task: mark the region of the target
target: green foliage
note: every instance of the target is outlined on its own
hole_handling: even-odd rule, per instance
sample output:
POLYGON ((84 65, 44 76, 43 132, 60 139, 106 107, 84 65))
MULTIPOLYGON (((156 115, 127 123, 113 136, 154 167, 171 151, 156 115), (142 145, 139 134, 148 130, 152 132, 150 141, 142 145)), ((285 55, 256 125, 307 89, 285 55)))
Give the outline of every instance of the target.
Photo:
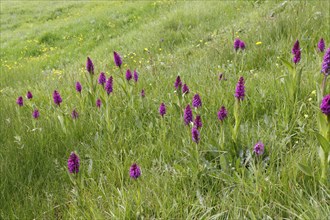
POLYGON ((0 219, 153 219, 328 219, 330 211, 330 191, 327 182, 318 182, 329 153, 329 140, 324 139, 326 133, 314 134, 319 125, 326 130, 327 124, 319 114, 320 88, 314 86, 323 83, 320 71, 322 56, 315 48, 321 36, 329 44, 329 1, 274 1, 252 0, 247 2, 217 1, 184 2, 166 1, 138 1, 134 2, 104 1, 45 1, 17 2, 1 1, 0 100, 0 219), (196 92, 200 94, 204 106, 198 110, 202 118, 201 141, 197 146, 191 139, 191 128, 183 123, 183 110, 196 92), (114 77, 114 91, 108 96, 101 85, 95 83, 101 70, 114 77), (246 80, 246 97, 235 111, 235 86, 240 75, 246 80), (67 172, 67 159, 72 151, 77 152, 81 160, 81 169, 77 176, 67 172), (302 58, 296 69, 291 63, 291 48, 297 38, 301 42, 302 58), (191 92, 183 96, 174 92, 173 84, 178 74, 189 87, 191 92), (129 166, 135 162, 142 168, 142 175, 136 181, 129 178, 129 166), (126 82, 124 75, 127 68, 138 70, 139 82, 126 82), (246 42, 246 49, 235 54, 232 41, 238 37, 246 42), (95 67, 95 76, 90 76, 85 69, 86 56, 92 57, 95 67), (223 104, 228 109, 228 118, 221 124, 217 119, 217 112, 223 104), (123 59, 122 73, 113 63, 113 50, 120 53, 123 59), (259 140, 265 144, 265 152, 261 157, 253 154, 253 147, 259 140), (55 107, 51 95, 56 88, 64 99, 60 107, 55 107), (167 113, 163 119, 157 114, 160 102, 166 103, 167 113), (24 97, 24 107, 18 107, 15 101, 19 95, 24 97), (39 109, 40 117, 37 121, 31 117, 34 107, 39 109), (75 81, 82 83, 82 94, 75 92, 75 81), (80 115, 75 121, 70 117, 74 108, 80 115), (25 95, 28 90, 33 93, 33 100, 26 100, 25 95), (100 110, 95 105, 97 97, 103 101, 100 110), (218 75, 223 72, 226 80, 218 81, 218 75), (145 98, 139 97, 142 89, 147 93, 145 98))

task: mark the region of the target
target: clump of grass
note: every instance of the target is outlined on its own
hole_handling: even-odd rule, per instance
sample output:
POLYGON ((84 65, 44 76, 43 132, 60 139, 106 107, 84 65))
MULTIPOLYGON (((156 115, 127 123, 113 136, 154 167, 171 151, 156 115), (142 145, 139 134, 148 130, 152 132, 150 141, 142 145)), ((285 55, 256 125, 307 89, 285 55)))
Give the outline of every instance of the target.
POLYGON ((273 218, 326 219, 330 212, 328 181, 328 122, 320 104, 328 92, 327 78, 319 73, 323 55, 318 46, 319 39, 323 37, 325 42, 330 42, 328 28, 323 21, 329 18, 328 2, 273 2, 259 1, 234 3, 230 2, 196 2, 192 3, 159 1, 126 3, 114 2, 58 2, 49 7, 50 2, 18 3, 15 7, 5 2, 1 2, 1 67, 0 94, 1 98, 0 161, 1 179, 0 218, 86 218, 90 219, 111 218, 214 218, 273 218), (297 38, 300 43, 299 63, 292 64, 290 55, 292 44, 297 38), (98 76, 103 71, 106 81, 100 84, 98 76), (241 39, 236 51, 233 47, 234 39, 241 39), (68 168, 68 157, 74 152, 76 160, 71 159, 68 168), (245 82, 236 85, 240 76, 245 82), (34 98, 25 97, 29 90, 34 98), (91 57, 90 62, 85 66, 86 57, 91 57))

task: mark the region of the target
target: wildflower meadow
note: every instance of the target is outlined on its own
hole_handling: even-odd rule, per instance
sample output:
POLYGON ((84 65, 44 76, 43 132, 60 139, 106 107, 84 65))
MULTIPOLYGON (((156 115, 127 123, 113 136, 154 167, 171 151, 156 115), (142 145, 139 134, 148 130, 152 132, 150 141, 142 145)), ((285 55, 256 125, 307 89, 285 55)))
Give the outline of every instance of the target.
POLYGON ((0 101, 0 219, 330 219, 330 1, 268 1, 258 0, 236 1, 6 1, 1 1, 0 101))

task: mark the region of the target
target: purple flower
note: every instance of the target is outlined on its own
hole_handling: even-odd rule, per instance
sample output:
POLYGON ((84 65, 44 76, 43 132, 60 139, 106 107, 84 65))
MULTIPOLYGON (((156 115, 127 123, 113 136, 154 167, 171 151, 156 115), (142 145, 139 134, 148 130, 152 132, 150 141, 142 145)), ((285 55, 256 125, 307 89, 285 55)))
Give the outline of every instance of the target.
POLYGON ((19 106, 23 106, 23 97, 21 96, 17 98, 16 102, 19 106))
POLYGON ((40 115, 38 109, 35 109, 32 114, 33 118, 38 119, 40 115))
POLYGON ((237 51, 240 47, 240 42, 241 42, 239 38, 236 38, 234 41, 234 49, 237 51))
POLYGON ((181 89, 182 85, 182 83, 180 77, 181 76, 177 76, 176 80, 174 84, 175 89, 178 89, 176 90, 181 89))
POLYGON ((201 98, 200 98, 199 94, 195 94, 193 98, 192 105, 193 107, 197 108, 202 106, 201 98))
POLYGON ((225 78, 225 75, 222 73, 220 73, 219 76, 219 81, 223 80, 227 80, 225 78))
POLYGON ((126 75, 126 80, 129 81, 132 79, 132 75, 130 70, 128 69, 127 68, 126 75))
POLYGON ((190 90, 189 89, 189 88, 185 83, 182 88, 182 94, 188 94, 190 90))
POLYGON ((141 97, 144 98, 145 96, 145 90, 143 88, 141 92, 141 97))
POLYGON ((200 134, 198 130, 195 126, 193 126, 191 132, 192 136, 192 140, 198 144, 198 143, 200 139, 200 134))
POLYGON ((299 62, 301 58, 301 51, 299 50, 297 51, 296 52, 293 58, 293 62, 296 64, 299 63, 299 62))
POLYGON ((71 152, 71 153, 68 160, 68 169, 70 173, 77 173, 79 172, 80 160, 78 156, 78 155, 73 152, 71 152))
POLYGON ((104 72, 101 72, 98 79, 98 83, 102 85, 103 87, 106 82, 106 80, 107 80, 104 72))
POLYGON ((262 155, 264 152, 264 145, 260 140, 254 147, 254 153, 258 156, 262 155))
POLYGON ((324 56, 322 64, 322 68, 321 72, 325 75, 326 75, 326 76, 330 74, 330 46, 326 51, 325 55, 324 56))
POLYGON ((134 70, 133 77, 135 82, 139 81, 138 80, 138 74, 136 70, 134 70))
POLYGON ((202 121, 200 115, 197 115, 194 121, 194 126, 198 129, 202 127, 202 121))
POLYGON ((79 116, 78 112, 74 109, 71 114, 72 119, 77 119, 79 116))
POLYGON ((81 93, 82 89, 82 87, 80 83, 80 82, 77 81, 75 87, 76 87, 76 91, 80 93, 81 93))
POLYGON ((218 118, 222 123, 223 120, 227 118, 227 111, 225 107, 223 105, 218 112, 217 116, 218 114, 218 118))
POLYGON ((323 113, 328 116, 330 116, 330 94, 326 95, 323 99, 321 103, 320 108, 322 112, 323 113))
POLYGON ((139 166, 135 163, 131 165, 130 170, 130 177, 134 179, 137 179, 141 174, 141 170, 139 166))
POLYGON ((297 39, 292 49, 292 54, 294 55, 298 52, 296 51, 300 51, 300 47, 299 42, 297 39))
POLYGON ((116 52, 114 50, 113 54, 114 52, 114 59, 115 65, 119 67, 120 68, 122 64, 122 61, 120 55, 116 52))
POLYGON ((97 107, 100 108, 102 103, 103 102, 99 99, 97 99, 96 104, 97 107))
POLYGON ((164 116, 166 113, 166 107, 164 103, 161 103, 160 107, 159 108, 159 112, 162 117, 164 117, 164 116))
POLYGON ((33 96, 31 92, 29 91, 28 90, 26 97, 28 98, 26 99, 30 99, 29 100, 33 98, 33 96))
POLYGON ((299 41, 297 40, 294 45, 292 49, 292 53, 294 56, 292 60, 295 64, 299 63, 299 62, 301 58, 301 53, 300 48, 299 41))
POLYGON ((244 78, 241 76, 236 86, 235 95, 235 97, 239 100, 243 100, 245 96, 245 91, 244 78))
POLYGON ((53 99, 55 104, 59 106, 60 106, 60 104, 62 101, 62 99, 58 91, 56 90, 54 90, 53 95, 53 99))
POLYGON ((90 74, 94 74, 94 66, 92 60, 88 57, 87 56, 86 69, 90 74))
POLYGON ((191 121, 192 123, 193 121, 193 115, 192 111, 190 107, 190 105, 187 105, 184 111, 184 119, 185 125, 189 125, 191 121))
POLYGON ((245 47, 245 42, 244 41, 240 41, 240 42, 239 46, 241 50, 244 50, 246 46, 245 47))
POLYGON ((16 103, 20 106, 23 106, 23 97, 21 96, 16 99, 16 103))
POLYGON ((106 90, 108 95, 110 95, 111 92, 112 94, 113 88, 113 78, 114 77, 110 76, 105 85, 105 90, 106 90))
POLYGON ((318 43, 318 48, 320 52, 324 52, 325 47, 325 43, 323 38, 322 37, 318 43))

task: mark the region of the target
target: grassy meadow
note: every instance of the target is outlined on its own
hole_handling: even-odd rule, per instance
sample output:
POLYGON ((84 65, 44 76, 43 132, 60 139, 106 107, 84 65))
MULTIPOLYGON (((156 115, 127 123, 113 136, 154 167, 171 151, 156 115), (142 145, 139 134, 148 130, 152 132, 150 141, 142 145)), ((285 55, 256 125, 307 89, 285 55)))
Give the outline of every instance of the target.
MULTIPOLYGON (((320 111, 322 74, 320 73, 324 52, 317 51, 320 38, 324 38, 326 49, 330 44, 330 1, 275 1, 249 0, 240 1, 1 1, 0 104, 0 219, 330 219, 330 191, 328 157, 320 154, 321 145, 330 146, 330 139, 318 137, 322 130, 319 121, 326 117, 320 111), (194 117, 200 114, 203 125, 199 130, 200 140, 196 144, 192 139, 192 123, 184 125, 184 110, 189 103, 194 117), (113 76, 113 92, 109 95, 97 81, 101 71, 108 77, 113 76), (79 173, 69 173, 67 164, 71 151, 80 157, 79 173), (237 82, 242 75, 245 81, 245 98, 239 102, 234 95, 237 82), (300 43, 301 61, 293 64, 291 50, 297 39, 300 43), (178 75, 191 92, 183 95, 173 86, 178 75), (143 173, 136 179, 130 177, 130 166, 136 162, 143 173), (139 77, 137 82, 125 79, 126 69, 136 70, 139 77), (233 45, 237 37, 245 42, 245 49, 235 51, 233 45), (264 153, 258 156, 254 151, 254 146, 259 141, 264 144, 264 153), (193 109, 192 102, 195 93, 200 95, 202 106, 193 109), (226 120, 220 121, 217 115, 222 105, 228 113, 226 120), (59 92, 63 101, 58 107, 53 100, 54 89, 59 92), (85 70, 88 56, 94 64, 94 75, 85 70), (115 65, 113 54, 115 50, 122 58, 121 69, 115 65), (162 117, 158 112, 161 102, 166 105, 166 114, 162 117), (75 90, 76 81, 82 84, 81 94, 75 90), (31 113, 37 108, 40 115, 36 120, 31 113), (16 101, 19 96, 23 97, 23 106, 19 106, 16 101), (73 109, 80 115, 75 119, 71 117, 73 109), (29 90, 33 95, 32 100, 25 97, 29 90), (102 104, 98 109, 96 99, 101 99, 102 104), (145 90, 145 97, 141 97, 141 90, 145 90)), ((324 95, 330 93, 329 78, 326 89, 324 95)))

